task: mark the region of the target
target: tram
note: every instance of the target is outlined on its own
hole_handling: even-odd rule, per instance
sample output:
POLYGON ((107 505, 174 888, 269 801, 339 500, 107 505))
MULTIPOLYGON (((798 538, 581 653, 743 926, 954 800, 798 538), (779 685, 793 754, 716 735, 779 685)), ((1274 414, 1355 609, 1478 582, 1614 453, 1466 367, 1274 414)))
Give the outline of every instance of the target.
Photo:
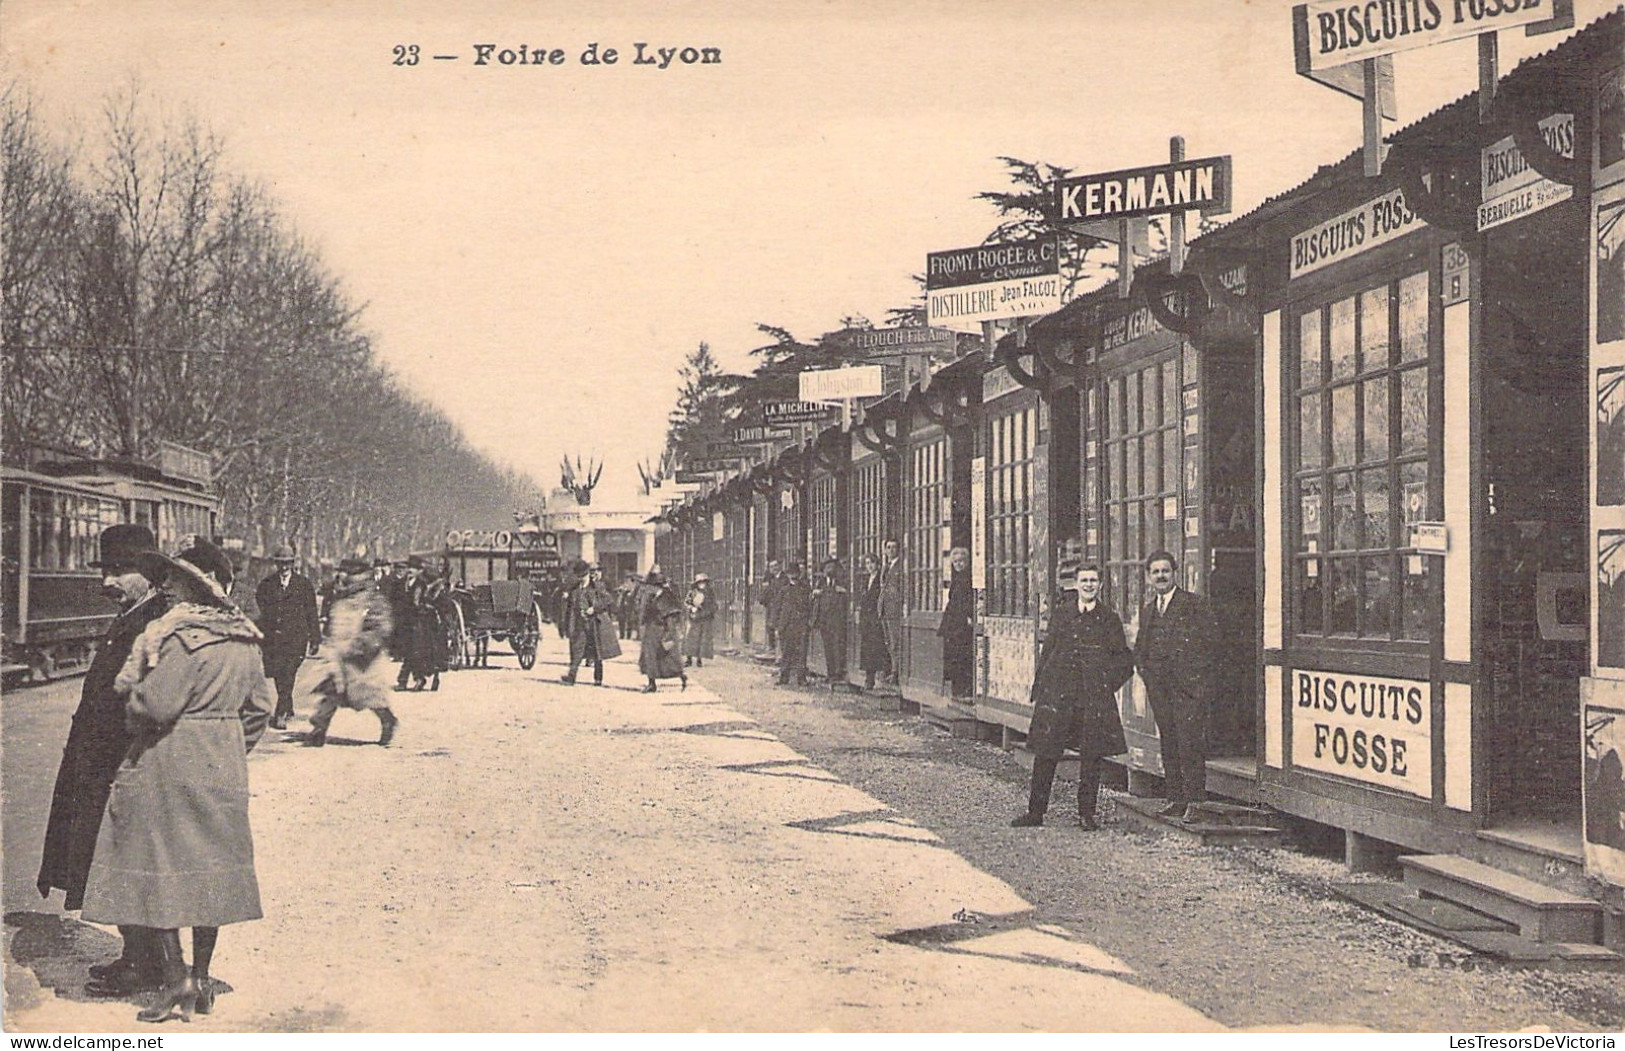
POLYGON ((171 443, 162 443, 154 464, 103 460, 37 447, 24 450, 19 463, 0 466, 0 557, 3 561, 3 584, 0 589, 0 667, 6 679, 42 682, 86 669, 118 608, 101 593, 101 576, 95 568, 100 532, 114 524, 141 524, 151 529, 161 550, 177 551, 189 536, 216 536, 220 502, 214 491, 208 454, 171 443))

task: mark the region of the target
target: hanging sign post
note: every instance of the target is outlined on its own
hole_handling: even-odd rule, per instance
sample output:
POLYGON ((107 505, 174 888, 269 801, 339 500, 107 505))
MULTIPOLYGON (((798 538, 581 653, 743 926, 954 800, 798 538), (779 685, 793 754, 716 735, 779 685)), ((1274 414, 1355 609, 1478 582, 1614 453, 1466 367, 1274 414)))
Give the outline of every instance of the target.
POLYGON ((1479 38, 1480 116, 1487 117, 1498 77, 1496 32, 1522 26, 1529 37, 1574 27, 1573 0, 1537 0, 1478 2, 1463 0, 1414 0, 1398 3, 1367 2, 1350 4, 1347 0, 1313 0, 1292 8, 1296 73, 1362 101, 1365 175, 1373 177, 1381 173, 1383 154, 1381 120, 1397 120, 1392 54, 1472 37, 1479 38))

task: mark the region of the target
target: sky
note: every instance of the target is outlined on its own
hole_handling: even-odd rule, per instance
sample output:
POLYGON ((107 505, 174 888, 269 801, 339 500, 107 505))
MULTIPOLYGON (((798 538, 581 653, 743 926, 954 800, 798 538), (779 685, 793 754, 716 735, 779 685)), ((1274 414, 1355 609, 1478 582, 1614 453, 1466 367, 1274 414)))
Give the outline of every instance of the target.
MULTIPOLYGON (((414 391, 446 412, 480 450, 553 486, 561 455, 598 455, 606 464, 600 493, 630 495, 637 487, 636 461, 658 457, 683 358, 705 340, 728 370, 748 371, 765 322, 810 339, 856 314, 877 321, 915 299, 926 252, 979 244, 998 219, 974 194, 1006 185, 1001 155, 1050 162, 1082 174, 1165 162, 1170 135, 1185 136, 1188 156, 1232 155, 1237 216, 1360 145, 1360 103, 1294 74, 1290 3, 1283 0, 922 0, 918 2, 480 2, 260 0, 7 0, 0 9, 0 55, 64 136, 90 137, 99 100, 135 76, 154 103, 193 114, 225 137, 229 169, 262 182, 357 303, 378 355, 414 391), (658 48, 719 48, 720 62, 659 66, 658 48), (501 65, 502 50, 561 50, 563 64, 501 65), (615 65, 580 62, 591 43, 620 53, 615 65), (417 46, 417 65, 396 64, 396 49, 417 46), (476 65, 479 44, 495 45, 486 65, 476 65), (639 41, 655 62, 633 63, 639 41)), ((1395 56, 1399 127, 1476 88, 1476 47, 1469 39, 1395 56)), ((1500 33, 1502 71, 1565 37, 1500 33)), ((1575 0, 1577 27, 1611 10, 1619 0, 1575 0)))

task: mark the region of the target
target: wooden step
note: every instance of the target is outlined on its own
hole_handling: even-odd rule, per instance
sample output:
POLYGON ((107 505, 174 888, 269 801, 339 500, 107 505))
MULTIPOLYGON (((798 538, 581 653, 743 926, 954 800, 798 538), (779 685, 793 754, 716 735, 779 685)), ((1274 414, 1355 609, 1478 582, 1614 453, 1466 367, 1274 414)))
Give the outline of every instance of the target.
POLYGON ((1406 855, 1399 858, 1406 884, 1425 896, 1440 898, 1515 924, 1522 937, 1545 943, 1601 944, 1603 911, 1600 902, 1559 891, 1536 882, 1456 855, 1406 855))

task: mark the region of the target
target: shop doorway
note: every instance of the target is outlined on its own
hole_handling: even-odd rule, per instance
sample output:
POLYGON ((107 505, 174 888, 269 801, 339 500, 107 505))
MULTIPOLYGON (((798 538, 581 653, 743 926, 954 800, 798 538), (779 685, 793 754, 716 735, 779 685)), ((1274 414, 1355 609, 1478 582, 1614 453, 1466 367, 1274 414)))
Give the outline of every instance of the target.
POLYGON ((1566 206, 1510 226, 1486 244, 1482 308, 1481 434, 1486 485, 1479 581, 1484 593, 1480 668, 1487 825, 1533 838, 1571 839, 1577 853, 1582 819, 1580 785, 1582 768, 1579 683, 1587 668, 1588 599, 1585 543, 1588 507, 1587 430, 1591 417, 1586 371, 1584 268, 1580 238, 1563 236, 1566 206))

